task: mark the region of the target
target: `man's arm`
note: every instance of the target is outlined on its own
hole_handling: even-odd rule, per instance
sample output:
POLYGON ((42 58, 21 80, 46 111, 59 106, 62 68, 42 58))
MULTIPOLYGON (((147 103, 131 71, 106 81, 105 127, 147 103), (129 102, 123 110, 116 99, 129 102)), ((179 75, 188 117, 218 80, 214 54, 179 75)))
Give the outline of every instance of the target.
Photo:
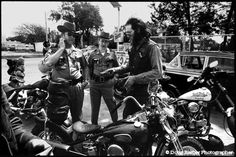
POLYGON ((82 74, 85 81, 89 80, 89 71, 88 64, 84 55, 82 55, 81 60, 82 74))
POLYGON ((162 77, 162 67, 161 54, 160 49, 156 46, 158 45, 153 45, 151 48, 149 55, 150 61, 151 62, 152 70, 142 73, 139 74, 134 76, 135 83, 140 84, 146 84, 146 83, 151 81, 155 79, 158 79, 162 77))
POLYGON ((64 40, 65 39, 61 38, 59 44, 59 48, 54 54, 46 55, 45 54, 45 58, 41 61, 40 62, 38 65, 39 70, 43 73, 46 73, 51 70, 52 66, 55 65, 59 58, 62 54, 65 48, 65 45, 64 40))

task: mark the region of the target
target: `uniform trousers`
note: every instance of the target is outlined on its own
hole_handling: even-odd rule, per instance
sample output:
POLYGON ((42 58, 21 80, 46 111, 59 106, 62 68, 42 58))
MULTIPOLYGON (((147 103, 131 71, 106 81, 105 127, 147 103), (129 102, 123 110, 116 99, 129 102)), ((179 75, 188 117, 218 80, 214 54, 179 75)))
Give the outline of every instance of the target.
POLYGON ((60 84, 54 83, 50 80, 48 88, 49 94, 49 103, 47 113, 48 113, 48 117, 53 121, 59 123, 59 124, 64 122, 64 121, 67 117, 69 109, 70 109, 73 124, 74 122, 82 120, 82 111, 84 96, 84 92, 81 88, 80 86, 67 84, 60 84))
POLYGON ((101 103, 101 98, 102 96, 107 106, 110 113, 111 118, 113 122, 116 122, 118 119, 118 114, 116 110, 112 115, 112 111, 116 106, 116 102, 114 96, 114 79, 110 79, 104 82, 97 82, 93 80, 90 80, 90 90, 91 108, 91 120, 92 124, 98 124, 98 120, 100 107, 101 103))

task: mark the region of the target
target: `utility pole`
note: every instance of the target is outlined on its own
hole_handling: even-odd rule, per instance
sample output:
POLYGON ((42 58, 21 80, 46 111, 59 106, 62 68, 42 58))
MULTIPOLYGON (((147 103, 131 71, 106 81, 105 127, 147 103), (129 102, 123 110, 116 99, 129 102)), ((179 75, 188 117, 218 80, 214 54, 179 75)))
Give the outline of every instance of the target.
MULTIPOLYGON (((117 2, 110 2, 114 8, 118 8, 118 27, 117 30, 119 34, 120 24, 120 9, 121 5, 117 2)), ((117 51, 119 51, 119 42, 117 42, 117 51)))
POLYGON ((47 21, 46 10, 45 13, 45 25, 46 29, 45 27, 46 33, 46 41, 48 41, 48 34, 47 36, 48 32, 47 25, 47 21))

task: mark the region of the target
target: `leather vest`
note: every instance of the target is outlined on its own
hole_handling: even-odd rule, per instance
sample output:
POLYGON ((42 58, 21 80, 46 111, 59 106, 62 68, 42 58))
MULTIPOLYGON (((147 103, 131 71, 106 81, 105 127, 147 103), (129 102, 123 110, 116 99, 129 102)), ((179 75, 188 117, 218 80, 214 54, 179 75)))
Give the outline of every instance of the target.
POLYGON ((131 75, 135 75, 151 70, 151 64, 149 55, 150 47, 151 43, 148 41, 144 41, 138 49, 134 47, 128 52, 129 56, 129 63, 131 75))

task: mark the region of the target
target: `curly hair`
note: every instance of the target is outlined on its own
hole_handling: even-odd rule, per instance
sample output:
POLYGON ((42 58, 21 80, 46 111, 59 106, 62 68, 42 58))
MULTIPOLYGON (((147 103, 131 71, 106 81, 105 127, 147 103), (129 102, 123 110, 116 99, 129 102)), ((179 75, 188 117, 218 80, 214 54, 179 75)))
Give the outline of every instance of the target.
POLYGON ((128 20, 125 25, 128 26, 126 25, 131 25, 131 27, 134 31, 134 35, 132 41, 133 46, 137 46, 140 40, 142 40, 144 37, 147 41, 148 40, 151 34, 150 35, 150 31, 148 31, 148 29, 145 23, 141 20, 137 18, 132 18, 128 19, 128 20))
POLYGON ((142 36, 148 38, 150 37, 150 31, 148 31, 148 29, 145 23, 140 19, 132 17, 133 18, 128 19, 125 25, 131 25, 131 28, 136 32, 142 36))

